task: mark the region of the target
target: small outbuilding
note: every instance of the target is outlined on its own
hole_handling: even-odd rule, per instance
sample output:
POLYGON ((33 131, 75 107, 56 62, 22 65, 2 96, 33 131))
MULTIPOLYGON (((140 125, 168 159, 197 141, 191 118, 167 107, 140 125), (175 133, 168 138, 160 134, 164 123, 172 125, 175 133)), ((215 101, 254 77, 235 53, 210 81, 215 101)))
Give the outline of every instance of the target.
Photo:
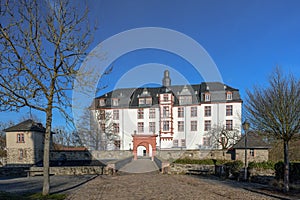
POLYGON ((29 166, 34 164, 42 160, 43 160, 44 139, 45 133, 45 129, 41 123, 34 122, 34 121, 30 119, 8 128, 4 130, 6 133, 6 138, 7 160, 7 166, 18 166, 22 165, 29 166))
MULTIPOLYGON (((271 147, 266 138, 263 134, 253 131, 249 131, 247 134, 247 158, 248 162, 252 162, 253 161, 257 162, 268 161, 269 159, 269 150, 271 147)), ((245 135, 242 136, 242 137, 233 147, 234 160, 240 160, 244 162, 245 158, 245 135)))

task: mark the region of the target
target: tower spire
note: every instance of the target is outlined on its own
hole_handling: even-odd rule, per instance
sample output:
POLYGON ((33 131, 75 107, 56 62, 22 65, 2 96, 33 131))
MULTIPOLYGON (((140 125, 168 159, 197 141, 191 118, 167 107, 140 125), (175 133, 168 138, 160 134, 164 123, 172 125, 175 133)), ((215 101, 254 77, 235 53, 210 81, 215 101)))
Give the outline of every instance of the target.
POLYGON ((167 70, 164 71, 164 76, 162 81, 162 85, 165 87, 169 87, 171 84, 171 80, 169 75, 169 71, 167 70))

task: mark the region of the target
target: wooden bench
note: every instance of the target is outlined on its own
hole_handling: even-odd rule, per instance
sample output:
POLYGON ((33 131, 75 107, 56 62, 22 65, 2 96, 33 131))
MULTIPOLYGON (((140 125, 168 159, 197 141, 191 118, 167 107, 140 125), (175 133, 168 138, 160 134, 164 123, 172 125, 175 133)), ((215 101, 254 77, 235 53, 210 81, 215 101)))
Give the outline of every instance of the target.
POLYGON ((208 169, 188 169, 187 174, 190 175, 205 175, 209 174, 210 170, 208 169))
POLYGON ((37 175, 43 175, 43 170, 25 170, 26 173, 27 171, 27 177, 34 176, 37 174, 35 173, 40 173, 37 175))

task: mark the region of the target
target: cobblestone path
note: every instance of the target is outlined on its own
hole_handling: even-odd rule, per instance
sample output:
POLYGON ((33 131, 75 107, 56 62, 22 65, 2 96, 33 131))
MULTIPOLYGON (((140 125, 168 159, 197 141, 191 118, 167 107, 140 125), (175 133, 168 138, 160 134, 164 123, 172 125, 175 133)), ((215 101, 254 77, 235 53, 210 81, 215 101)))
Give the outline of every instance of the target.
POLYGON ((278 198, 274 195, 270 195, 261 194, 258 192, 252 192, 241 187, 241 183, 237 182, 229 184, 228 182, 224 181, 224 182, 216 180, 204 179, 192 176, 176 175, 148 174, 131 174, 133 175, 113 176, 100 176, 89 182, 70 194, 67 199, 74 200, 83 200, 96 199, 106 200, 118 199, 133 200, 168 199, 166 200, 177 199, 183 200, 190 199, 203 199, 207 200, 212 199, 244 199, 248 200, 271 199, 281 199, 283 198, 278 198))

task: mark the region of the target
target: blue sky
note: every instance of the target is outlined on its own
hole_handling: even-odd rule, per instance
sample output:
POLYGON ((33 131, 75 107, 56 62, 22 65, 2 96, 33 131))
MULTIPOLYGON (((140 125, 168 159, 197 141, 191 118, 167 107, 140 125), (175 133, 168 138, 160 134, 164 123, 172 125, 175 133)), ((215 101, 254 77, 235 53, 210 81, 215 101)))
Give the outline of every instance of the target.
MULTIPOLYGON (((268 0, 260 1, 235 0, 179 1, 126 1, 114 0, 108 1, 88 2, 93 6, 91 15, 98 19, 99 27, 95 43, 98 43, 117 33, 127 30, 140 27, 162 27, 172 29, 178 31, 187 35, 195 40, 204 47, 216 64, 220 72, 225 83, 240 89, 242 97, 245 97, 245 89, 251 89, 254 84, 264 85, 269 75, 276 66, 281 66, 282 70, 286 72, 293 72, 298 78, 300 74, 300 14, 298 9, 300 5, 299 1, 268 0)), ((156 51, 155 53, 151 52, 146 53, 138 52, 135 54, 124 56, 114 65, 115 71, 110 75, 117 77, 119 71, 125 70, 141 63, 154 62, 158 62, 175 67, 181 68, 182 62, 178 61, 178 56, 167 56, 164 52, 160 54, 156 51)), ((197 80, 193 79, 193 73, 190 74, 191 83, 197 83, 197 80)))
MULTIPOLYGON (((180 0, 132 0, 128 1, 118 0, 105 0, 97 1, 87 0, 90 11, 89 17, 92 23, 98 23, 98 29, 95 33, 95 38, 90 50, 105 40, 114 35, 127 30, 144 27, 158 27, 171 29, 182 33, 197 41, 205 49, 217 66, 225 83, 240 90, 242 98, 244 98, 246 89, 250 89, 255 85, 265 85, 268 77, 276 66, 281 66, 283 72, 292 72, 298 79, 300 75, 300 0, 252 0, 190 0, 186 1, 180 0)), ((101 83, 110 86, 102 93, 118 87, 142 86, 128 80, 121 85, 117 82, 136 66, 143 66, 148 63, 154 63, 169 66, 178 71, 190 84, 196 84, 203 81, 187 61, 172 53, 153 49, 145 49, 126 54, 114 61, 112 73, 101 83)), ((16 113, 1 113, 0 120, 16 119, 16 113)), ((54 125, 60 124, 64 121, 55 113, 54 125)), ((161 81, 163 67, 158 69, 156 76, 161 81)), ((182 84, 181 80, 173 78, 171 83, 182 84)), ((146 76, 142 72, 138 72, 142 76, 146 76)))

